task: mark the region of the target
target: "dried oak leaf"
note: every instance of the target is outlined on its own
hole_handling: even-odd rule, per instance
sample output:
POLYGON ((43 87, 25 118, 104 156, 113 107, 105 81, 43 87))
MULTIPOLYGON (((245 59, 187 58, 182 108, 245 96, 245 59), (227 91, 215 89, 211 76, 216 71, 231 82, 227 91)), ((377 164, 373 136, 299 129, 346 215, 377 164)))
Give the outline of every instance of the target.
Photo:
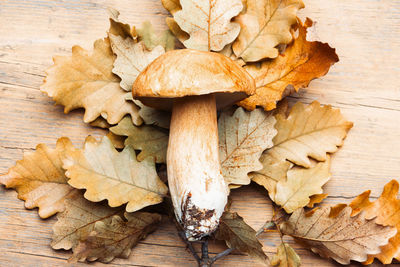
POLYGON ((307 214, 303 209, 296 210, 291 216, 288 221, 281 225, 281 231, 285 234, 290 235, 303 244, 311 249, 314 253, 318 253, 321 257, 331 258, 342 264, 349 264, 351 260, 362 262, 366 260, 368 254, 373 254, 381 252, 379 246, 387 244, 389 239, 395 235, 397 231, 395 227, 383 226, 378 224, 376 219, 367 220, 362 213, 352 217, 352 209, 348 207, 341 208, 336 214, 331 214, 330 207, 324 207, 307 214))
POLYGON ((109 11, 110 19, 110 27, 108 33, 116 36, 120 36, 125 39, 126 38, 133 38, 133 39, 137 38, 137 34, 136 29, 135 27, 131 27, 129 24, 125 24, 119 21, 118 16, 119 18, 120 12, 112 8, 109 8, 108 11, 109 11))
POLYGON ((371 264, 374 260, 374 258, 378 258, 383 264, 390 264, 394 258, 395 259, 400 260, 400 213, 398 212, 400 208, 400 201, 397 197, 399 189, 399 183, 395 180, 393 180, 385 185, 384 189, 380 197, 372 203, 369 200, 370 191, 366 191, 351 202, 350 206, 353 210, 353 215, 362 211, 367 219, 372 218, 376 216, 376 222, 386 226, 393 226, 397 228, 398 232, 395 236, 390 239, 388 244, 382 247, 380 253, 373 255, 368 255, 368 259, 362 264, 371 264))
POLYGON ((157 228, 157 224, 161 221, 161 216, 162 215, 144 212, 137 212, 133 213, 125 213, 124 219, 120 215, 115 215, 107 221, 99 221, 95 223, 93 230, 85 240, 81 240, 77 246, 73 249, 74 254, 70 260, 73 261, 93 261, 98 260, 105 263, 111 262, 115 258, 128 258, 132 248, 137 245, 140 240, 145 238, 148 234, 152 232, 157 228))
POLYGON ((182 7, 179 0, 161 0, 162 4, 166 10, 170 12, 173 16, 178 10, 179 12, 182 8, 182 7))
POLYGON ((140 107, 139 114, 145 123, 146 124, 150 125, 154 125, 162 128, 169 129, 170 125, 171 117, 171 113, 169 112, 159 110, 143 105, 140 101, 134 100, 135 104, 139 106, 140 107))
POLYGON ((188 48, 206 51, 218 51, 223 50, 224 46, 234 41, 238 35, 240 30, 240 25, 231 21, 232 18, 240 13, 243 8, 242 0, 200 0, 196 1, 188 0, 181 0, 180 2, 182 9, 173 14, 175 20, 181 29, 189 34, 190 38, 184 41, 183 44, 188 48))
POLYGON ((119 76, 121 79, 120 85, 124 90, 129 92, 132 90, 132 86, 137 77, 142 70, 155 59, 166 52, 161 45, 154 47, 154 49, 150 50, 147 49, 143 41, 137 42, 131 38, 125 38, 125 39, 120 36, 109 34, 112 50, 117 57, 116 58, 113 67, 112 72, 119 76))
POLYGON ((120 136, 115 134, 110 131, 109 131, 106 136, 114 146, 117 149, 123 149, 125 147, 125 143, 126 137, 124 136, 120 136))
POLYGON ((333 153, 337 151, 338 147, 342 145, 348 131, 352 128, 353 124, 345 119, 341 114, 339 109, 333 109, 330 105, 322 106, 316 100, 307 106, 299 102, 293 106, 287 118, 282 114, 276 114, 277 123, 274 125, 278 132, 273 141, 274 147, 264 152, 277 160, 288 160, 298 165, 308 168, 311 166, 310 157, 318 161, 325 161, 327 158, 327 153, 333 153))
POLYGON ((295 251, 289 244, 282 242, 279 247, 278 246, 277 252, 272 258, 270 262, 270 264, 274 266, 278 265, 280 267, 299 267, 301 264, 301 260, 299 256, 295 251))
POLYGON ((268 58, 276 58, 280 52, 276 47, 280 44, 288 44, 292 39, 291 28, 297 21, 296 17, 298 10, 304 7, 302 0, 246 0, 246 11, 236 17, 234 21, 240 24, 241 30, 239 35, 233 45, 233 49, 237 57, 242 59, 246 62, 253 62, 268 58))
POLYGON ((317 204, 321 203, 324 199, 328 197, 328 194, 315 194, 310 197, 310 200, 308 204, 307 205, 308 208, 313 208, 315 204, 317 204))
POLYGON ((260 109, 248 112, 239 107, 232 116, 227 112, 222 113, 218 121, 219 143, 219 155, 221 163, 222 173, 228 185, 229 184, 244 185, 249 184, 251 180, 247 173, 262 169, 262 165, 259 159, 262 153, 273 145, 272 140, 276 133, 274 126, 276 121, 273 115, 260 109))
POLYGON ((5 185, 8 188, 14 188, 18 193, 18 198, 25 201, 25 208, 32 209, 38 207, 38 213, 41 218, 47 218, 55 214, 64 210, 64 200, 69 197, 72 197, 78 194, 78 190, 68 185, 64 170, 62 168, 62 160, 64 152, 74 147, 68 138, 60 138, 57 142, 56 148, 52 149, 43 144, 39 144, 34 152, 25 152, 22 160, 17 161, 16 165, 9 170, 7 174, 0 176, 0 183, 5 185))
POLYGON ((103 222, 108 223, 114 215, 120 215, 124 212, 123 208, 111 208, 104 203, 94 203, 87 200, 80 194, 75 197, 66 199, 65 202, 65 210, 57 215, 57 221, 53 226, 53 232, 51 246, 54 249, 63 249, 68 250, 77 246, 80 240, 85 240, 93 230, 96 222, 103 222))
POLYGON ((138 127, 134 125, 129 117, 123 118, 118 125, 110 128, 110 131, 114 134, 120 136, 128 136, 125 140, 125 146, 130 146, 136 150, 142 150, 137 156, 138 161, 142 161, 149 157, 154 158, 156 163, 166 163, 166 158, 169 134, 167 130, 166 130, 149 125, 145 125, 138 127))
POLYGON ((276 106, 276 102, 283 98, 293 89, 297 91, 301 88, 307 87, 311 80, 325 75, 333 64, 339 61, 334 49, 327 44, 316 41, 310 42, 306 41, 307 32, 307 28, 312 25, 312 21, 308 18, 304 25, 299 25, 299 35, 290 46, 289 45, 283 54, 278 56, 275 60, 256 63, 246 65, 245 68, 256 81, 256 90, 255 94, 242 101, 238 104, 250 110, 260 106, 267 110, 273 110, 276 106))
POLYGON ((121 89, 119 85, 120 79, 112 73, 112 70, 115 57, 111 49, 110 40, 108 38, 97 40, 94 44, 94 49, 92 54, 90 54, 82 48, 78 46, 72 47, 72 56, 57 56, 53 58, 54 65, 46 71, 47 75, 43 84, 40 90, 46 93, 55 100, 57 104, 63 104, 65 113, 78 108, 85 108, 84 121, 88 123, 94 121, 101 115, 109 124, 116 124, 127 114, 131 115, 133 121, 136 125, 140 125, 142 121, 138 114, 138 107, 132 102, 126 100, 131 94, 121 89))
POLYGON ((97 202, 106 199, 111 207, 116 207, 121 205, 127 203, 126 211, 133 212, 150 205, 158 204, 162 201, 168 190, 166 186, 159 178, 156 172, 154 160, 151 158, 147 158, 140 162, 137 161, 134 149, 128 145, 122 152, 117 152, 113 145, 107 137, 104 137, 101 142, 97 142, 93 137, 89 136, 86 140, 83 150, 75 149, 66 153, 66 157, 63 161, 63 168, 66 169, 66 176, 71 179, 67 182, 72 186, 79 189, 86 189, 85 198, 91 201, 97 202))
POLYGON ((322 106, 316 101, 307 106, 299 102, 294 105, 291 110, 287 118, 284 109, 276 115, 277 123, 274 125, 278 132, 273 140, 274 146, 270 149, 264 152, 260 159, 263 165, 263 169, 250 174, 251 179, 267 189, 272 200, 275 198, 276 188, 276 184, 280 181, 285 181, 287 177, 286 173, 289 169, 291 165, 287 160, 299 165, 307 168, 311 167, 310 157, 318 161, 325 161, 327 158, 327 153, 334 153, 343 143, 343 141, 353 124, 345 120, 340 111, 329 106, 322 106))
POLYGON ((286 181, 282 180, 276 184, 276 193, 274 199, 272 199, 275 203, 281 206, 287 213, 291 213, 299 208, 306 206, 310 201, 310 197, 315 194, 319 194, 323 192, 322 187, 331 177, 330 170, 330 161, 329 159, 324 162, 319 163, 315 166, 308 169, 304 168, 294 168, 288 171, 286 181))
POLYGON ((257 259, 265 263, 267 259, 267 257, 262 248, 262 244, 258 240, 256 236, 256 232, 253 228, 246 224, 242 217, 235 213, 228 212, 224 212, 221 218, 219 226, 215 234, 216 239, 225 241, 228 247, 235 249, 239 251, 257 259))
POLYGON ((142 23, 142 27, 137 30, 138 38, 139 36, 139 41, 143 41, 147 49, 151 50, 159 46, 163 47, 165 51, 173 50, 175 47, 175 38, 173 34, 168 30, 163 31, 161 34, 156 34, 151 23, 149 21, 145 21, 147 22, 142 23))

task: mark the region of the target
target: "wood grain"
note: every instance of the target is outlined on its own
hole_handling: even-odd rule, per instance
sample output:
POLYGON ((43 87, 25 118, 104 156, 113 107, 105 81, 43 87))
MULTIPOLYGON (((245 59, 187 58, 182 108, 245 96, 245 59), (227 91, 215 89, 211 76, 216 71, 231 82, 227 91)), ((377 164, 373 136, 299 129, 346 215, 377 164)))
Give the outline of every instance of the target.
MULTIPOLYGON (((312 82, 309 88, 292 97, 292 101, 300 100, 307 103, 315 100, 341 108, 346 117, 355 123, 342 149, 333 156, 333 177, 325 188, 330 197, 324 203, 344 202, 367 189, 372 189, 372 196, 379 195, 385 183, 392 179, 400 178, 400 2, 396 0, 324 0, 305 0, 306 9, 301 12, 301 18, 310 17, 317 22, 315 30, 311 33, 312 37, 328 42, 337 49, 340 60, 324 78, 312 82)), ((68 55, 76 43, 89 50, 94 40, 104 36, 108 26, 107 7, 111 6, 121 11, 121 20, 137 25, 149 19, 158 30, 165 29, 164 17, 168 15, 158 0, 1 0, 0 6, 0 173, 5 173, 22 155, 23 151, 33 149, 39 142, 54 146, 58 137, 69 136, 76 145, 80 145, 88 134, 99 136, 105 133, 82 123, 82 111, 77 111, 65 116, 60 106, 54 106, 52 100, 38 91, 46 68, 52 64, 51 55, 68 55)), ((26 211, 14 192, 0 187, 0 266, 67 266, 68 252, 53 251, 49 246, 54 218, 45 221, 38 218, 36 211, 26 211)), ((137 246, 128 260, 116 260, 107 266, 195 266, 195 262, 177 236, 173 225, 167 222, 157 231, 137 246)), ((246 221, 257 229, 271 216, 271 206, 265 191, 257 186, 253 185, 233 191, 233 209, 239 211, 246 221)), ((294 244, 303 261, 303 266, 338 266, 331 261, 321 259, 310 252, 294 244)), ((256 262, 246 256, 234 254, 220 261, 215 266, 260 266, 256 262)), ((279 239, 278 235, 269 233, 262 236, 265 251, 272 254, 279 239)), ((216 252, 223 249, 222 244, 213 244, 211 251, 216 252)), ((79 263, 71 266, 86 266, 79 263)), ((94 266, 104 266, 97 262, 94 266)))

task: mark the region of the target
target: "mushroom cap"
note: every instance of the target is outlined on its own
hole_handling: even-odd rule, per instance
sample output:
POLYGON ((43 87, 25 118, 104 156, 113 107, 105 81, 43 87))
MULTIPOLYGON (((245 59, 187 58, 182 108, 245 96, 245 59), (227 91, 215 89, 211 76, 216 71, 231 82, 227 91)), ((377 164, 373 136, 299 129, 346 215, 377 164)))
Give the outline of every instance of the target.
POLYGON ((255 81, 245 69, 231 59, 221 54, 188 49, 171 50, 159 57, 146 67, 139 75, 133 85, 132 92, 134 98, 141 100, 144 104, 158 109, 171 110, 174 98, 210 94, 214 93, 218 109, 242 100, 255 92, 255 81))

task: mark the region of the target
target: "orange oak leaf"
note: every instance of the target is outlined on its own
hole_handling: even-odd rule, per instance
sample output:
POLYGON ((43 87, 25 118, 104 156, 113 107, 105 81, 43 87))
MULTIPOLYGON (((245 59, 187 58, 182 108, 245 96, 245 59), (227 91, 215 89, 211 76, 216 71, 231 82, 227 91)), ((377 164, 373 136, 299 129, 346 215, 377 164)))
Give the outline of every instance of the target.
POLYGON ((381 247, 381 251, 379 254, 369 255, 367 260, 363 264, 371 264, 375 258, 379 259, 384 264, 390 264, 394 258, 395 259, 400 260, 400 212, 399 214, 400 206, 400 200, 397 196, 399 189, 399 183, 395 179, 385 185, 384 189, 380 197, 375 202, 369 202, 370 190, 363 193, 353 200, 349 206, 353 209, 353 215, 362 212, 364 213, 366 218, 370 218, 377 217, 377 223, 387 226, 395 226, 399 232, 394 237, 389 240, 389 244, 381 247))
POLYGON ((74 147, 68 138, 60 138, 57 142, 55 149, 50 148, 43 144, 39 144, 34 152, 25 152, 22 160, 18 161, 15 166, 11 168, 7 174, 0 176, 0 183, 5 185, 8 188, 14 188, 18 193, 18 198, 25 201, 25 207, 29 209, 39 208, 38 213, 41 218, 47 218, 55 214, 64 210, 64 200, 77 194, 78 190, 68 185, 67 180, 68 180, 62 167, 62 160, 64 152, 74 147))
POLYGON ((331 66, 339 60, 334 49, 327 44, 316 41, 310 42, 306 40, 307 32, 307 28, 312 25, 312 21, 308 18, 304 25, 299 25, 299 35, 290 46, 289 45, 283 54, 278 56, 275 60, 256 63, 246 65, 245 68, 253 77, 256 81, 256 93, 240 102, 239 105, 250 110, 254 109, 258 106, 262 106, 266 110, 273 110, 276 106, 276 102, 288 95, 293 87, 296 92, 301 88, 307 87, 311 80, 322 76, 326 74, 331 66))

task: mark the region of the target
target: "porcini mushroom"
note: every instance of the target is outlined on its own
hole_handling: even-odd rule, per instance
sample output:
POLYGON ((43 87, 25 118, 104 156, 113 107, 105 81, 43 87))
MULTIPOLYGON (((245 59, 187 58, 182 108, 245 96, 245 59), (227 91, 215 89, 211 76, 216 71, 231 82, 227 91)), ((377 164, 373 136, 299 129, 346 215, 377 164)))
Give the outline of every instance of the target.
POLYGON ((133 97, 142 101, 145 105, 164 110, 172 110, 167 158, 167 164, 168 182, 177 220, 182 224, 186 237, 191 241, 197 240, 213 232, 217 227, 227 201, 229 190, 222 176, 219 158, 219 151, 217 121, 217 110, 240 100, 252 94, 255 89, 254 79, 239 65, 229 58, 217 53, 185 49, 168 51, 151 63, 137 78, 132 89, 133 97))

